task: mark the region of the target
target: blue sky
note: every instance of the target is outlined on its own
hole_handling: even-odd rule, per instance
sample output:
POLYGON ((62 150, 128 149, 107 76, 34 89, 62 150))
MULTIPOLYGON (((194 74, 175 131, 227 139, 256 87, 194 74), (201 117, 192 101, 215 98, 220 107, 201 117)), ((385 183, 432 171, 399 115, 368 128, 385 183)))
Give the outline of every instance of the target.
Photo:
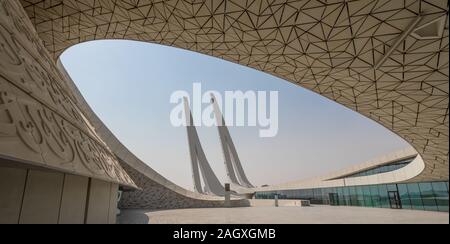
MULTIPOLYGON (((69 49, 61 57, 62 62, 86 99, 96 113, 118 138, 143 161, 169 179, 182 187, 193 190, 186 129, 173 127, 170 121, 170 113, 175 105, 170 103, 170 97, 173 92, 179 90, 192 91, 192 83, 201 82, 204 91, 215 90, 220 92, 237 90, 272 91, 279 91, 279 134, 273 138, 259 138, 259 128, 251 127, 231 127, 230 131, 247 175, 254 185, 273 184, 313 177, 364 162, 378 156, 409 147, 406 142, 380 125, 336 103, 307 90, 283 80, 255 70, 205 55, 165 46, 131 41, 116 41, 108 40, 83 43, 69 49)), ((201 142, 212 167, 221 181, 226 182, 221 148, 216 128, 200 127, 198 130, 201 142)))

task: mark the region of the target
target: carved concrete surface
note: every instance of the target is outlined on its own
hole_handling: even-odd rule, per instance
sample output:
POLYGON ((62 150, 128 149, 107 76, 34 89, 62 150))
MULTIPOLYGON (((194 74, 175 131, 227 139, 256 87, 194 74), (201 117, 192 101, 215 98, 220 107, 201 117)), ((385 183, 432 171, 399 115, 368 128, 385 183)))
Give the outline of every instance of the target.
POLYGON ((409 142, 424 158, 426 168, 415 180, 447 180, 449 175, 448 154, 449 150, 448 131, 448 73, 448 3, 444 0, 353 0, 349 1, 337 0, 328 1, 310 0, 201 0, 197 1, 177 0, 158 1, 150 0, 89 1, 85 0, 20 0, 45 46, 55 59, 68 47, 85 41, 105 39, 127 39, 144 41, 182 48, 221 58, 269 73, 309 89, 358 112, 390 129, 409 142))
MULTIPOLYGON (((186 194, 181 194, 169 189, 167 185, 162 185, 158 183, 124 163, 121 164, 129 174, 133 180, 141 190, 128 192, 124 192, 119 203, 119 208, 124 209, 176 209, 199 208, 218 208, 225 207, 225 202, 223 197, 216 197, 204 195, 202 198, 196 197, 201 195, 189 196, 186 194)), ((231 206, 238 207, 246 207, 250 206, 250 202, 245 199, 233 199, 231 202, 231 206)))
POLYGON ((134 183, 120 165, 114 155, 97 135, 88 121, 73 102, 71 90, 67 89, 64 75, 58 69, 53 59, 40 40, 22 7, 18 1, 0 0, 0 7, 0 157, 17 160, 61 171, 90 177, 134 187, 134 183))

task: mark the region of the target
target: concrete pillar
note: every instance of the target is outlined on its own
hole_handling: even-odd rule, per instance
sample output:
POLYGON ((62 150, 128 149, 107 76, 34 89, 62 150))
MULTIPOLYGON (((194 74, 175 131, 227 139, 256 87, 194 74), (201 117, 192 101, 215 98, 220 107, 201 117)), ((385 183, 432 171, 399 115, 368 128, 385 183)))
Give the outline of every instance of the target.
POLYGON ((275 196, 275 207, 279 207, 279 197, 277 193, 275 196))
POLYGON ((231 189, 230 184, 225 184, 225 201, 224 206, 228 208, 231 207, 231 189))
POLYGON ((118 196, 119 190, 119 186, 116 184, 111 184, 110 191, 110 195, 109 212, 108 223, 111 224, 116 224, 116 220, 118 212, 118 207, 117 209, 119 199, 118 196))

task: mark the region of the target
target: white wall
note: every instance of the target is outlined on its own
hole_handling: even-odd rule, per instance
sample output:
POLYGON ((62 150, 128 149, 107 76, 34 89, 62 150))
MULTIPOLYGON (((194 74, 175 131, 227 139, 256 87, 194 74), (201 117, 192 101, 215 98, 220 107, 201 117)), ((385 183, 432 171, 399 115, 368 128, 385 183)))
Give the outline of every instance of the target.
POLYGON ((0 161, 0 224, 81 224, 85 223, 90 224, 115 224, 116 222, 118 185, 116 184, 80 176, 71 175, 45 169, 23 168, 7 166, 2 166, 0 161))

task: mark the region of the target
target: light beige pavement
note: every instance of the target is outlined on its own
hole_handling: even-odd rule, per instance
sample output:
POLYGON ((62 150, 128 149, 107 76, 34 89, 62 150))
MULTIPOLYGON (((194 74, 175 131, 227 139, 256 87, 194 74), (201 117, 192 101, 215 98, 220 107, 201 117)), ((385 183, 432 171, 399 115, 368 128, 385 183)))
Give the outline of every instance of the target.
POLYGON ((118 220, 118 224, 449 224, 449 213, 408 210, 398 210, 371 208, 349 207, 319 206, 314 206, 310 207, 259 207, 237 208, 218 208, 196 209, 167 210, 159 211, 133 210, 123 210, 118 220))

